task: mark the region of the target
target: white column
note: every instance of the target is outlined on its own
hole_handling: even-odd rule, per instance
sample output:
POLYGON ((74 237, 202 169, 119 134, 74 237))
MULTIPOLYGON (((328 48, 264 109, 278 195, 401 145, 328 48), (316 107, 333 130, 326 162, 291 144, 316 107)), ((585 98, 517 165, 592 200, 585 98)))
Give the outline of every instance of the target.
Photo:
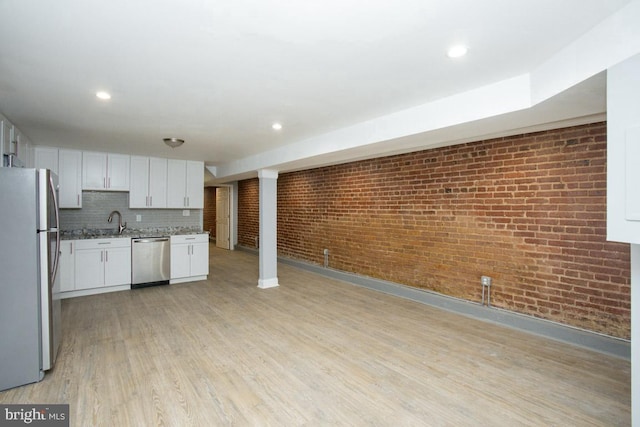
POLYGON ((277 275, 277 182, 278 172, 273 170, 265 169, 258 171, 259 183, 259 274, 258 287, 264 289, 279 286, 277 275))

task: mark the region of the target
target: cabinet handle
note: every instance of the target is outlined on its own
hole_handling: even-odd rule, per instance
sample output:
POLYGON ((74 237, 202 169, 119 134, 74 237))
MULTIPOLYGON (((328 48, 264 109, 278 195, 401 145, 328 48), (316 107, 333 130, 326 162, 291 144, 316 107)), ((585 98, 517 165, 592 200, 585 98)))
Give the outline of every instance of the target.
POLYGON ((187 197, 187 207, 191 206, 190 205, 190 200, 188 196, 187 197))
POLYGON ((73 253, 73 242, 71 242, 70 245, 70 255, 74 254, 73 253))
POLYGON ((111 187, 110 182, 110 176, 107 181, 108 183, 108 188, 110 188, 111 187))
POLYGON ((104 262, 104 251, 101 251, 101 263, 104 262))
POLYGON ((108 251, 104 251, 105 255, 105 262, 108 262, 108 251))
POLYGON ((145 206, 149 207, 147 206, 149 206, 149 202, 148 199, 149 201, 149 196, 146 196, 145 201, 145 206))
POLYGON ((103 188, 107 188, 106 177, 103 177, 103 188))
POLYGON ((152 196, 149 196, 149 206, 152 207, 153 205, 152 200, 152 196))

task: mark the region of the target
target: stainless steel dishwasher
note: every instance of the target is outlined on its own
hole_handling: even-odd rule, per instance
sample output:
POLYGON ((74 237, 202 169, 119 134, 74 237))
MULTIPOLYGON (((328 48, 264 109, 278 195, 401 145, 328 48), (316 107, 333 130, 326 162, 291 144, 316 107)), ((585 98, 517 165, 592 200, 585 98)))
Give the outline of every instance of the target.
POLYGON ((170 276, 170 241, 169 237, 143 237, 132 239, 132 266, 131 270, 132 274, 132 289, 156 285, 169 284, 170 276))

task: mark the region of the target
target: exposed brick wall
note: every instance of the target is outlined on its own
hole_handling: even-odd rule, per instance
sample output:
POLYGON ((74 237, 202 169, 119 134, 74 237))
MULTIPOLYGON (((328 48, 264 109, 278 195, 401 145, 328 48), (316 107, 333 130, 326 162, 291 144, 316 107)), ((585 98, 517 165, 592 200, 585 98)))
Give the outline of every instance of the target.
POLYGON ((256 240, 259 235, 259 212, 258 208, 259 198, 259 180, 257 178, 253 179, 240 181, 238 185, 238 245, 253 248, 256 246, 256 240))
MULTIPOLYGON (((491 301, 494 306, 624 338, 630 337, 630 294, 629 245, 606 242, 606 122, 589 125, 490 140, 280 175, 278 179, 278 245, 279 255, 322 264, 324 247, 330 249, 330 267, 392 281, 474 301, 481 300, 480 275, 493 277, 491 301)), ((245 191, 240 197, 253 197, 252 202, 243 201, 244 211, 239 217, 239 228, 244 229, 245 216, 252 209, 257 220, 257 180, 240 183, 245 191), (256 187, 255 196, 245 189, 256 187)))
POLYGON ((210 237, 215 238, 216 234, 216 187, 205 187, 204 192, 204 198, 203 221, 203 231, 210 231, 210 237))

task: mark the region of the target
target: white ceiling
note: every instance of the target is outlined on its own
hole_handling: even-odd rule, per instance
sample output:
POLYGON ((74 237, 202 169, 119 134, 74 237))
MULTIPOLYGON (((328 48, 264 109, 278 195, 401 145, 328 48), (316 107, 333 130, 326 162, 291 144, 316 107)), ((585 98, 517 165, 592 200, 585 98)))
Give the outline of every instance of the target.
POLYGON ((640 9, 638 0, 197 0, 0 0, 0 111, 23 131, 33 144, 179 158, 205 160, 220 182, 250 175, 263 168, 285 171, 471 140, 475 138, 547 127, 553 124, 586 122, 606 112, 604 69, 640 51, 640 9), (469 46, 468 56, 454 60, 445 56, 448 48, 458 42, 469 46), (187 140, 181 148, 169 149, 161 140, 171 135, 187 140), (94 97, 97 90, 108 90, 113 98, 106 103, 94 97), (282 131, 271 130, 272 122, 282 122, 282 131))

